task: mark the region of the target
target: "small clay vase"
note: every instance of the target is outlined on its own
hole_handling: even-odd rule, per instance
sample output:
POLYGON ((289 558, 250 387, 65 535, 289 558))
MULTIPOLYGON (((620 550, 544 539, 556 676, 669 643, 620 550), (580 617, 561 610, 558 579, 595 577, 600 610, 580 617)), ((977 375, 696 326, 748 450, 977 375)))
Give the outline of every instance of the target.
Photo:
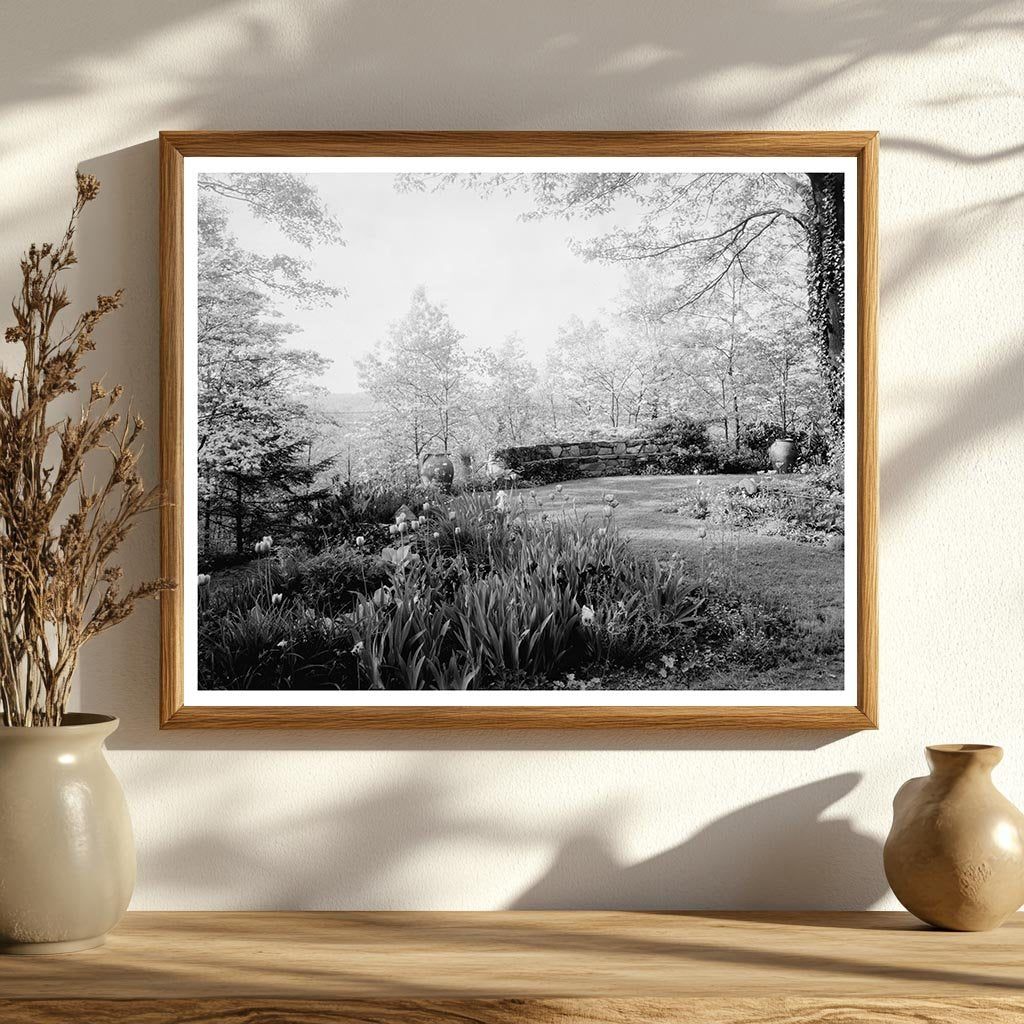
POLYGON ((990 774, 1004 754, 997 745, 951 744, 926 747, 931 775, 907 781, 896 794, 893 806, 893 824, 884 848, 884 869, 895 896, 913 915, 936 927, 961 931, 980 931, 996 928, 1024 904, 1024 815, 994 787, 990 774))

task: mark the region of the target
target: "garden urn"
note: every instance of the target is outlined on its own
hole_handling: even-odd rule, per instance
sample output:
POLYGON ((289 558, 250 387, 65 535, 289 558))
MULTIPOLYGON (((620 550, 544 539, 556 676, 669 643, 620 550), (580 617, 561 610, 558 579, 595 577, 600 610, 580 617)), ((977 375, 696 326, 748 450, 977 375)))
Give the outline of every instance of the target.
POLYGON ((929 745, 926 752, 932 774, 905 782, 894 798, 892 828, 884 848, 884 872, 895 895, 911 914, 936 927, 962 931, 980 931, 997 927, 1024 904, 1024 815, 994 787, 990 774, 1004 754, 1000 747, 974 744, 929 745))
POLYGON ((446 490, 450 488, 454 480, 454 464, 447 454, 429 454, 423 459, 420 472, 422 484, 440 486, 446 490))
POLYGON ((103 742, 116 728, 119 720, 108 716, 66 713, 60 726, 0 727, 0 950, 7 953, 38 954, 71 952, 100 945, 127 908, 135 883, 135 855, 130 821, 124 794, 104 755, 103 742))
POLYGON ((797 457, 797 445, 794 439, 787 437, 780 437, 774 441, 768 450, 769 460, 778 473, 791 473, 794 467, 797 457))

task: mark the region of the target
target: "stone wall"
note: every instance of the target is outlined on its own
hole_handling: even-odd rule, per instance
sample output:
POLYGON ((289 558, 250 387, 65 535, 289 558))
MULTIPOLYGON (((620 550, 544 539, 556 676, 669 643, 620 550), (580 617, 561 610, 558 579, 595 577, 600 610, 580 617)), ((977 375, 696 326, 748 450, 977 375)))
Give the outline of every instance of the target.
POLYGON ((634 475, 647 471, 670 471, 677 451, 671 443, 639 439, 624 440, 599 440, 555 443, 505 448, 495 452, 490 463, 492 473, 498 476, 503 470, 514 471, 526 479, 538 482, 552 482, 590 477, 634 475))

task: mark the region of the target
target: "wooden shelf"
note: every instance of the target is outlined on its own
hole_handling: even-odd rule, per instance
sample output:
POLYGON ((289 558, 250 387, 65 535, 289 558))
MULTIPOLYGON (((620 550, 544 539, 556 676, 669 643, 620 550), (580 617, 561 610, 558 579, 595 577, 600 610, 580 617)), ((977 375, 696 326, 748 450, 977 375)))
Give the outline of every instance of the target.
POLYGON ((993 933, 939 933, 900 913, 686 914, 598 912, 420 913, 137 913, 128 915, 103 948, 62 956, 0 958, 0 1020, 5 1024, 86 1022, 90 1024, 264 1024, 323 1024, 328 1021, 416 1024, 439 1022, 506 1024, 533 1022, 729 1024, 913 1022, 1024 1022, 1024 914, 993 933))

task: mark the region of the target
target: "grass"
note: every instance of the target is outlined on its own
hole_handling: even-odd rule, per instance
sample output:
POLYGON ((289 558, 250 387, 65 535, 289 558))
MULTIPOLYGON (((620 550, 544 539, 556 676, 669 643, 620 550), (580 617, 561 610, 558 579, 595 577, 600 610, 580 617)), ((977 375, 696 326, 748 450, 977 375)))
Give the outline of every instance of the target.
MULTIPOLYGON (((685 563, 698 568, 716 567, 727 578, 729 590, 752 601, 769 603, 793 618, 807 637, 806 649, 782 665, 756 673, 744 668, 712 673, 699 683, 702 689, 803 689, 838 687, 843 679, 842 636, 844 600, 844 553, 778 536, 766 536, 746 531, 721 529, 681 513, 662 511, 688 505, 700 486, 710 495, 746 478, 742 475, 646 476, 600 478, 565 482, 560 491, 554 485, 535 488, 544 508, 567 505, 590 517, 601 518, 606 494, 613 493, 619 504, 613 516, 620 535, 654 557, 667 558, 678 552, 685 563)), ((804 484, 799 476, 773 478, 777 486, 799 488, 804 484)))

